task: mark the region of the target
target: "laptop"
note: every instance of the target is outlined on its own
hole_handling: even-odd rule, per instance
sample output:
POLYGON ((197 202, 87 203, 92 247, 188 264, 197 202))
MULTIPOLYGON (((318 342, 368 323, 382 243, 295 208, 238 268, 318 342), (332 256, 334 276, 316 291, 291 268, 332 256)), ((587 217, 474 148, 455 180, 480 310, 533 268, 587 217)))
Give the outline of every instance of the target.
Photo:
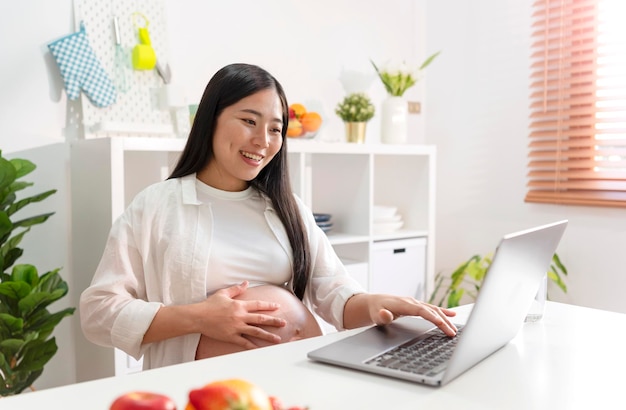
POLYGON ((501 239, 468 319, 455 337, 449 337, 429 322, 419 317, 402 317, 388 325, 369 327, 362 331, 309 352, 307 356, 311 360, 429 385, 440 386, 449 382, 501 348, 516 336, 523 323, 566 227, 568 221, 564 220, 506 235, 501 239), (443 350, 449 350, 444 357, 430 360, 422 358, 443 350))

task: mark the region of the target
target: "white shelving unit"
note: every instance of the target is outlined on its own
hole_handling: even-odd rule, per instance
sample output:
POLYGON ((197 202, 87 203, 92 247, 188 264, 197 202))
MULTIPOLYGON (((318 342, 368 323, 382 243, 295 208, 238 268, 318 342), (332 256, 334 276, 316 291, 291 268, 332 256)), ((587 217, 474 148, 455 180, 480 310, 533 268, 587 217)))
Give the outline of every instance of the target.
MULTIPOLYGON (((372 263, 377 245, 385 241, 400 241, 417 238, 425 242, 423 265, 403 267, 411 283, 420 282, 416 297, 423 298, 432 287, 434 278, 434 246, 435 222, 435 185, 436 151, 435 146, 329 143, 288 139, 290 175, 294 192, 301 197, 314 213, 332 213, 333 227, 328 236, 338 255, 345 261, 348 268, 367 289, 371 283, 380 283, 384 271, 375 272, 372 263), (377 235, 373 230, 372 212, 374 205, 395 205, 405 221, 402 230, 377 235)), ((112 137, 75 141, 71 147, 73 266, 77 283, 81 291, 88 286, 99 261, 111 225, 139 191, 148 185, 164 179, 169 174, 185 144, 185 140, 173 138, 112 137)), ((120 352, 97 347, 85 340, 77 346, 78 362, 93 363, 88 369, 79 370, 77 377, 80 381, 137 371, 139 364, 120 352)))

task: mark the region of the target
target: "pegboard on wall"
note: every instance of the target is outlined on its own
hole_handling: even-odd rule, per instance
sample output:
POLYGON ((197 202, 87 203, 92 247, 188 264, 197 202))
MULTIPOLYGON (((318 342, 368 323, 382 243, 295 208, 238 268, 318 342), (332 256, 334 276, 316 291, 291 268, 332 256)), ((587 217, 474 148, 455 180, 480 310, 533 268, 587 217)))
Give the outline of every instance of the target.
POLYGON ((117 96, 115 103, 105 108, 95 107, 82 92, 81 100, 85 138, 121 136, 137 136, 170 137, 175 136, 171 112, 159 106, 158 95, 164 85, 164 81, 159 75, 156 68, 149 70, 136 70, 132 68, 131 55, 133 47, 139 43, 138 28, 145 25, 144 20, 137 13, 141 13, 148 21, 148 29, 152 46, 159 62, 167 63, 168 59, 166 22, 164 6, 162 0, 74 0, 74 15, 75 29, 79 29, 81 21, 84 23, 89 42, 104 69, 116 86, 117 96), (113 18, 117 18, 124 62, 120 60, 120 54, 116 47, 116 34, 113 18), (119 75, 125 75, 127 87, 120 87, 119 75))

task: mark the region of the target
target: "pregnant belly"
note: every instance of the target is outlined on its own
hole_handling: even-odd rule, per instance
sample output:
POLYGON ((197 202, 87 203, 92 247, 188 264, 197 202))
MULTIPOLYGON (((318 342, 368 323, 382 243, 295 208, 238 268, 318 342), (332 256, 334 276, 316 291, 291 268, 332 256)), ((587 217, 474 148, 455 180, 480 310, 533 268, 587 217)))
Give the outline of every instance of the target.
MULTIPOLYGON (((276 302, 280 304, 280 308, 274 311, 266 312, 266 314, 283 318, 287 322, 286 326, 280 328, 260 326, 269 332, 279 335, 283 343, 315 336, 322 335, 320 327, 312 314, 295 295, 283 288, 270 285, 262 285, 247 289, 245 293, 235 298, 241 300, 260 300, 276 302)), ((196 360, 241 351, 246 349, 236 345, 216 340, 202 335, 199 342, 196 353, 196 360)), ((252 337, 248 338, 259 347, 271 345, 271 343, 252 337)))

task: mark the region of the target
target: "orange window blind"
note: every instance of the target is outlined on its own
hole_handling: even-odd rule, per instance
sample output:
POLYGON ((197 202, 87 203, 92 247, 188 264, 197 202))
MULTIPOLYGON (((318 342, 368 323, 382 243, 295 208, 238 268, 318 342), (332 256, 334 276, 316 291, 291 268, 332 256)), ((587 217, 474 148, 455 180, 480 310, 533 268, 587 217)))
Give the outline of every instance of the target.
POLYGON ((529 155, 528 191, 525 200, 531 202, 597 206, 626 207, 626 0, 537 0, 533 5, 531 81, 530 109, 531 113, 529 155))

